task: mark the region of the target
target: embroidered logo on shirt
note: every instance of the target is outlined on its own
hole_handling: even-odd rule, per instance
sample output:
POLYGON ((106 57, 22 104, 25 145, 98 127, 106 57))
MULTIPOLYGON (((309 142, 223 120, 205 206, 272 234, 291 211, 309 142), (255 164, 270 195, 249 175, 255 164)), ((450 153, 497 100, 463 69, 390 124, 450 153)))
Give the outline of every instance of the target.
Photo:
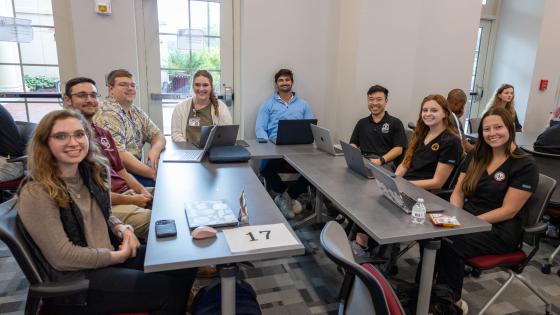
POLYGON ((500 182, 504 180, 505 180, 506 176, 503 172, 500 171, 495 173, 494 178, 496 181, 500 182))
POLYGON ((432 150, 434 151, 438 151, 439 149, 439 145, 438 143, 434 143, 431 147, 432 150))
POLYGON ((109 149, 110 148, 110 144, 107 138, 105 137, 100 137, 100 142, 102 146, 106 149, 109 149))
POLYGON ((384 125, 383 123, 382 129, 382 133, 388 133, 389 131, 390 126, 388 125, 390 124, 386 123, 384 125))

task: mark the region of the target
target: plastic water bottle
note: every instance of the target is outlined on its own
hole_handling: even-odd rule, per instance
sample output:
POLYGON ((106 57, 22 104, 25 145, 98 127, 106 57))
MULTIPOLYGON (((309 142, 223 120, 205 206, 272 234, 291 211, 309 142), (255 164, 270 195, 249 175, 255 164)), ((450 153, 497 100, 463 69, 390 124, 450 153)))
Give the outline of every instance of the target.
POLYGON ((413 206, 411 216, 412 223, 418 224, 422 224, 425 222, 426 214, 426 209, 424 203, 424 199, 419 197, 415 205, 413 206))

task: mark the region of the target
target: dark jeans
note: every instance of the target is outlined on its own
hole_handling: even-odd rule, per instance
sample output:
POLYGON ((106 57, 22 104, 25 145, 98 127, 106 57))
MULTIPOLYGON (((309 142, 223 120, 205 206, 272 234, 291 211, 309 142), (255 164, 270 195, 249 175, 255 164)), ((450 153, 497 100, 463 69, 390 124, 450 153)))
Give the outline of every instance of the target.
POLYGON ((89 271, 87 275, 90 285, 87 294, 87 306, 80 308, 72 308, 56 305, 48 305, 47 312, 54 314, 102 314, 122 312, 150 312, 150 314, 186 314, 186 302, 196 275, 196 268, 158 273, 144 273, 143 269, 145 254, 145 246, 141 245, 136 257, 128 259, 125 263, 89 271))
POLYGON ((153 179, 149 178, 139 175, 131 173, 138 181, 141 184, 145 187, 155 187, 155 182, 153 179))
POLYGON ((456 301, 460 299, 463 284, 465 263, 465 259, 483 255, 500 254, 516 250, 516 245, 504 242, 500 236, 493 231, 451 237, 447 240, 442 240, 441 247, 437 253, 435 265, 435 269, 436 283, 448 285, 454 292, 456 301))
POLYGON ((299 177, 294 184, 289 187, 280 179, 279 172, 281 171, 286 167, 287 163, 282 159, 276 159, 272 160, 267 160, 266 163, 261 171, 261 175, 265 178, 268 188, 273 190, 278 193, 282 193, 286 191, 292 199, 296 199, 298 196, 307 191, 307 187, 309 186, 309 182, 302 176, 299 177))

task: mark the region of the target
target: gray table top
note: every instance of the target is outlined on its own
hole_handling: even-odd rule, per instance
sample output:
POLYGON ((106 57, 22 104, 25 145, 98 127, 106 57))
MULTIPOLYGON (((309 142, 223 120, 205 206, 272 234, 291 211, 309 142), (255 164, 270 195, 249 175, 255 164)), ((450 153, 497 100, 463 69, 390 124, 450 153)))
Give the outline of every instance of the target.
POLYGON ((336 157, 325 154, 305 155, 286 155, 286 160, 339 208, 380 244, 386 244, 472 233, 491 230, 491 225, 477 218, 464 210, 456 208, 446 201, 413 185, 401 178, 397 178, 399 188, 413 196, 423 196, 426 202, 434 203, 446 210, 445 214, 457 217, 462 226, 453 228, 446 228, 436 227, 427 220, 423 225, 410 223, 410 216, 387 199, 377 187, 375 180, 367 179, 347 168, 344 157, 336 157))
POLYGON ((276 145, 270 142, 264 143, 259 143, 254 139, 250 140, 245 140, 250 146, 245 148, 249 151, 254 159, 267 159, 282 158, 288 154, 311 154, 315 153, 320 152, 313 144, 293 145, 276 145))
MULTIPOLYGON (((145 263, 144 268, 145 272, 153 272, 202 266, 281 257, 304 254, 305 250, 301 242, 280 212, 252 170, 247 163, 233 164, 187 163, 168 163, 160 161, 150 224, 150 230, 154 231, 155 221, 162 219, 174 219, 176 224, 177 236, 171 238, 157 239, 154 232, 149 233, 145 263), (242 190, 245 190, 251 225, 283 223, 298 241, 298 245, 285 247, 280 247, 233 254, 229 249, 223 233, 219 232, 216 238, 204 240, 195 240, 191 237, 184 209, 187 201, 224 199, 235 212, 239 210, 239 197, 242 190)), ((168 151, 176 147, 168 144, 168 151)))

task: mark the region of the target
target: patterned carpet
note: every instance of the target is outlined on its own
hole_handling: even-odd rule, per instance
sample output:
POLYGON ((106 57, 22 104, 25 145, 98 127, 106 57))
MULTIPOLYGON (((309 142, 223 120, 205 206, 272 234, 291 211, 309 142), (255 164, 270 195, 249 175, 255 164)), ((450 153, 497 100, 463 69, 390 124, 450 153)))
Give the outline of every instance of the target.
MULTIPOLYGON (((240 276, 252 285, 258 294, 258 300, 264 314, 298 314, 336 314, 338 305, 336 301, 342 278, 335 265, 328 259, 320 248, 318 238, 320 227, 312 227, 299 230, 298 234, 307 247, 307 254, 303 256, 254 262, 255 269, 242 269, 240 276)), ((0 244, 0 314, 23 314, 28 283, 5 245, 0 244)), ((490 309, 487 314, 544 314, 544 306, 532 293, 515 280, 494 305, 490 309)), ((483 273, 479 279, 469 277, 465 279, 464 298, 469 304, 471 314, 476 314, 492 293, 505 281, 506 273, 498 272, 483 273)), ((546 276, 540 272, 540 265, 536 263, 525 268, 524 275, 554 303, 553 310, 554 314, 560 314, 560 278, 554 273, 546 276)), ((411 281, 418 261, 418 249, 411 249, 398 263, 399 273, 396 277, 411 281)), ((541 262, 553 251, 552 244, 544 243, 536 261, 541 262)), ((557 270, 560 265, 558 258, 552 271, 557 270)), ((200 280, 199 284, 203 285, 207 280, 200 280)))

